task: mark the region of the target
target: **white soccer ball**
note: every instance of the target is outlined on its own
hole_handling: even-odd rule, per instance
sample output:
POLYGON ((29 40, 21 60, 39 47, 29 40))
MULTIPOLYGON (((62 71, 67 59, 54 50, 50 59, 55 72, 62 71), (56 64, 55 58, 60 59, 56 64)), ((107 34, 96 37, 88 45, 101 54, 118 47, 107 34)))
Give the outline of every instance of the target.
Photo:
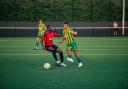
POLYGON ((44 69, 50 69, 51 67, 50 63, 44 63, 44 69))

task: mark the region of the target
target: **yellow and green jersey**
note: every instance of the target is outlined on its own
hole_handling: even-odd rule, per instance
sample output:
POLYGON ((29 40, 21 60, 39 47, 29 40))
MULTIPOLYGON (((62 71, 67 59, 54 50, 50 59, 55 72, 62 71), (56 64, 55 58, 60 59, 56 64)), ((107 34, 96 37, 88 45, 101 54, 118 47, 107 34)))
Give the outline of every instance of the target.
POLYGON ((72 28, 68 28, 63 30, 63 34, 66 39, 66 40, 68 43, 69 44, 75 42, 75 39, 72 33, 73 31, 73 29, 72 28))
POLYGON ((38 35, 39 35, 43 36, 46 30, 46 28, 45 24, 41 23, 43 24, 39 24, 38 26, 39 32, 38 30, 38 35))

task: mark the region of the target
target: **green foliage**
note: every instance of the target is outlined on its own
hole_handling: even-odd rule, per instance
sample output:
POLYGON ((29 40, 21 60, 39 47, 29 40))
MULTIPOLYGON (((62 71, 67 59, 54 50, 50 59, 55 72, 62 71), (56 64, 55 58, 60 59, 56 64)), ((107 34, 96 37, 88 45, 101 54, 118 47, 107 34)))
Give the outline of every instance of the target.
MULTIPOLYGON (((86 22, 103 21, 121 21, 122 19, 122 0, 1 0, 0 7, 1 8, 0 13, 0 21, 35 21, 39 19, 43 19, 45 21, 82 21, 86 22)), ((128 1, 126 0, 126 10, 128 10, 128 1)), ((128 16, 126 16, 126 20, 128 20, 128 16)), ((126 14, 128 14, 127 11, 126 14)))

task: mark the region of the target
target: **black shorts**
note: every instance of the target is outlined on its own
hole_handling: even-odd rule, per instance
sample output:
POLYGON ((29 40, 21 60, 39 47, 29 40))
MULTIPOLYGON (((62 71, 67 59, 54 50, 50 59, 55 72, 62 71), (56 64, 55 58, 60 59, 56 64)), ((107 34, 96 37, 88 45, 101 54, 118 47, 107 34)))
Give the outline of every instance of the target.
POLYGON ((58 47, 59 46, 57 46, 53 44, 54 45, 46 46, 45 47, 46 50, 52 52, 50 51, 55 50, 56 51, 58 47))
POLYGON ((114 28, 114 31, 117 31, 117 28, 114 28))

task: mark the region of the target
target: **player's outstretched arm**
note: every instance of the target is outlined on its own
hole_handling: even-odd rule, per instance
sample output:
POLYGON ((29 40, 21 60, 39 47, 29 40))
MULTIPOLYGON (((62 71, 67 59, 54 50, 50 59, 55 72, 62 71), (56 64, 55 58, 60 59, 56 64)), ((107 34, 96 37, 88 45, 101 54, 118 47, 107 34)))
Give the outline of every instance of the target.
POLYGON ((58 34, 57 37, 62 37, 62 35, 60 34, 58 34))
POLYGON ((57 37, 61 37, 63 36, 55 31, 53 31, 54 36, 57 37))
POLYGON ((77 35, 78 32, 71 31, 73 32, 70 32, 74 35, 77 35))
POLYGON ((64 36, 62 40, 58 42, 59 44, 64 42, 65 40, 64 36))

